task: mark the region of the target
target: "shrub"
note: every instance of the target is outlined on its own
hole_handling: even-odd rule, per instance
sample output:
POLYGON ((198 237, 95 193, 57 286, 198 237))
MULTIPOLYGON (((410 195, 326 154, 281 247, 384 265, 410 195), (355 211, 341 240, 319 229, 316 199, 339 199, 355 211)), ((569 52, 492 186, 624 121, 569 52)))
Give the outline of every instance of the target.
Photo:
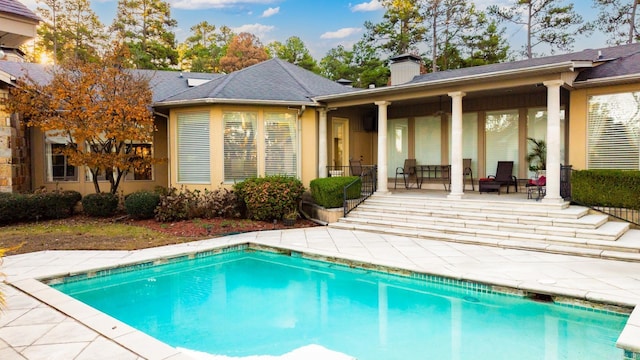
POLYGON ((320 178, 312 180, 310 184, 311 195, 317 204, 326 208, 335 208, 343 206, 344 191, 344 187, 355 181, 359 182, 354 186, 350 187, 347 196, 348 199, 354 199, 361 196, 361 178, 357 176, 352 176, 348 177, 338 177, 320 178))
POLYGON ((166 194, 161 196, 159 203, 155 210, 155 217, 156 221, 162 222, 179 221, 197 217, 199 212, 198 209, 199 190, 193 191, 182 189, 179 193, 177 188, 171 188, 167 190, 166 194))
POLYGON ((223 217, 226 218, 236 218, 241 217, 242 212, 241 209, 242 207, 241 202, 234 191, 225 188, 222 188, 211 191, 205 189, 204 194, 202 194, 199 203, 198 203, 202 217, 207 218, 223 217))
POLYGON ((154 217, 156 208, 160 201, 160 194, 147 191, 139 191, 130 194, 125 198, 124 205, 126 213, 135 219, 149 219, 154 217))
POLYGON ((267 220, 282 219, 285 214, 297 209, 299 203, 305 190, 300 180, 294 177, 277 175, 260 178, 250 178, 234 185, 237 195, 243 202, 246 207, 247 217, 256 220, 267 220))
POLYGON ((78 191, 55 191, 38 194, 37 195, 41 200, 43 204, 43 212, 42 217, 46 219, 58 219, 70 217, 73 214, 75 205, 82 199, 82 195, 78 191))
POLYGON ((97 217, 106 217, 113 216, 116 212, 118 205, 118 199, 117 195, 110 193, 95 193, 93 194, 89 194, 83 197, 82 200, 83 209, 84 213, 90 216, 97 217))
POLYGON ((603 206, 633 209, 640 209, 640 198, 636 194, 640 193, 640 171, 620 170, 582 170, 580 171, 573 171, 571 177, 572 199, 577 202, 585 205, 596 206, 603 206))
POLYGON ((0 223, 12 223, 24 221, 34 221, 48 219, 54 219, 65 218, 73 215, 74 207, 81 198, 80 192, 72 191, 53 191, 51 192, 41 192, 34 194, 4 194, 0 196, 0 223))

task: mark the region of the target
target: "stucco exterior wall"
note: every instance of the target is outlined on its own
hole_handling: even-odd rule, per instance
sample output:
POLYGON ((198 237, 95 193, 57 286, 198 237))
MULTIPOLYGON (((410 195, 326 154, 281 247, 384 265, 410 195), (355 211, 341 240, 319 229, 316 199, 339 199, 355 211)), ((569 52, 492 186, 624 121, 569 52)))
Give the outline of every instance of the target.
MULTIPOLYGON (((31 172, 33 180, 33 189, 60 190, 74 190, 79 192, 84 195, 96 192, 92 181, 87 179, 86 172, 84 167, 77 167, 78 177, 77 181, 46 181, 45 141, 45 137, 43 133, 37 129, 31 128, 31 137, 33 161, 31 172)), ((156 125, 157 131, 154 133, 152 150, 154 157, 165 160, 163 163, 153 165, 153 175, 152 180, 132 180, 122 179, 118 188, 118 193, 127 194, 140 190, 152 190, 157 186, 161 186, 165 187, 168 185, 167 142, 167 127, 166 120, 160 118, 156 118, 156 125)), ((100 181, 100 190, 107 193, 110 189, 110 185, 108 181, 100 181)))
MULTIPOLYGON (((201 107, 190 107, 186 109, 171 109, 169 123, 170 155, 170 186, 178 188, 184 187, 191 190, 216 189, 220 187, 231 188, 234 183, 224 182, 224 163, 223 159, 224 147, 223 139, 224 125, 222 120, 224 112, 253 112, 257 114, 257 151, 258 155, 257 168, 259 176, 264 176, 264 143, 260 141, 263 137, 265 112, 284 112, 295 113, 296 109, 285 107, 277 107, 230 105, 213 105, 201 107), (208 112, 210 121, 210 136, 211 168, 210 180, 208 184, 182 183, 178 181, 177 172, 178 167, 177 118, 181 112, 208 112)), ((313 109, 307 108, 300 116, 298 122, 298 129, 299 145, 298 149, 299 159, 299 176, 304 186, 308 188, 311 180, 317 178, 318 148, 318 137, 317 112, 313 109)))
POLYGON ((574 170, 582 170, 587 169, 587 152, 588 148, 587 139, 588 134, 587 130, 588 102, 589 96, 629 92, 635 92, 640 91, 640 83, 612 86, 598 87, 583 89, 578 89, 571 92, 570 99, 569 128, 569 141, 568 146, 569 150, 569 162, 573 167, 574 170))

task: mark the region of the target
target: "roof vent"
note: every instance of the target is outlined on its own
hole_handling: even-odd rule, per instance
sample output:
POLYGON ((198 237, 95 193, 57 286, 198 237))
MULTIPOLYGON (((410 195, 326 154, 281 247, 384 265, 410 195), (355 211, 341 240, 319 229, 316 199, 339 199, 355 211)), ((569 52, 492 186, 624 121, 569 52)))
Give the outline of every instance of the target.
POLYGON ((598 58, 599 60, 603 59, 602 51, 600 50, 598 50, 598 58))

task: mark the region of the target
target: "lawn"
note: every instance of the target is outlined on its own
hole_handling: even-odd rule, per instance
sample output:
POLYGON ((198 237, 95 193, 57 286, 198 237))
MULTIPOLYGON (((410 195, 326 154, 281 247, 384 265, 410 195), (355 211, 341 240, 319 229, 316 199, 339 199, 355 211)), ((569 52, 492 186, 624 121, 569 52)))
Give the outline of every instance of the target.
MULTIPOLYGON (((198 219, 169 223, 160 223, 153 220, 133 220, 121 217, 107 218, 91 218, 77 215, 67 219, 4 226, 0 227, 0 248, 8 248, 19 247, 6 253, 7 256, 45 250, 132 250, 193 241, 243 232, 291 228, 283 225, 281 221, 275 222, 254 221, 243 219, 198 219)), ((318 225, 312 221, 299 219, 293 227, 309 227, 318 225)))

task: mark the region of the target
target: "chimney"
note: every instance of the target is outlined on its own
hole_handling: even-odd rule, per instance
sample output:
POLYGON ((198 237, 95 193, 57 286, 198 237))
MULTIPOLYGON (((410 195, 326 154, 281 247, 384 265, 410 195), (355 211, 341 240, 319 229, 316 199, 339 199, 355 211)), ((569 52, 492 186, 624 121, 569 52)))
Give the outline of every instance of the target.
POLYGON ((391 58, 390 70, 391 74, 391 85, 397 85, 409 82, 416 76, 420 75, 421 63, 421 59, 419 56, 412 54, 403 54, 395 57, 391 58))

